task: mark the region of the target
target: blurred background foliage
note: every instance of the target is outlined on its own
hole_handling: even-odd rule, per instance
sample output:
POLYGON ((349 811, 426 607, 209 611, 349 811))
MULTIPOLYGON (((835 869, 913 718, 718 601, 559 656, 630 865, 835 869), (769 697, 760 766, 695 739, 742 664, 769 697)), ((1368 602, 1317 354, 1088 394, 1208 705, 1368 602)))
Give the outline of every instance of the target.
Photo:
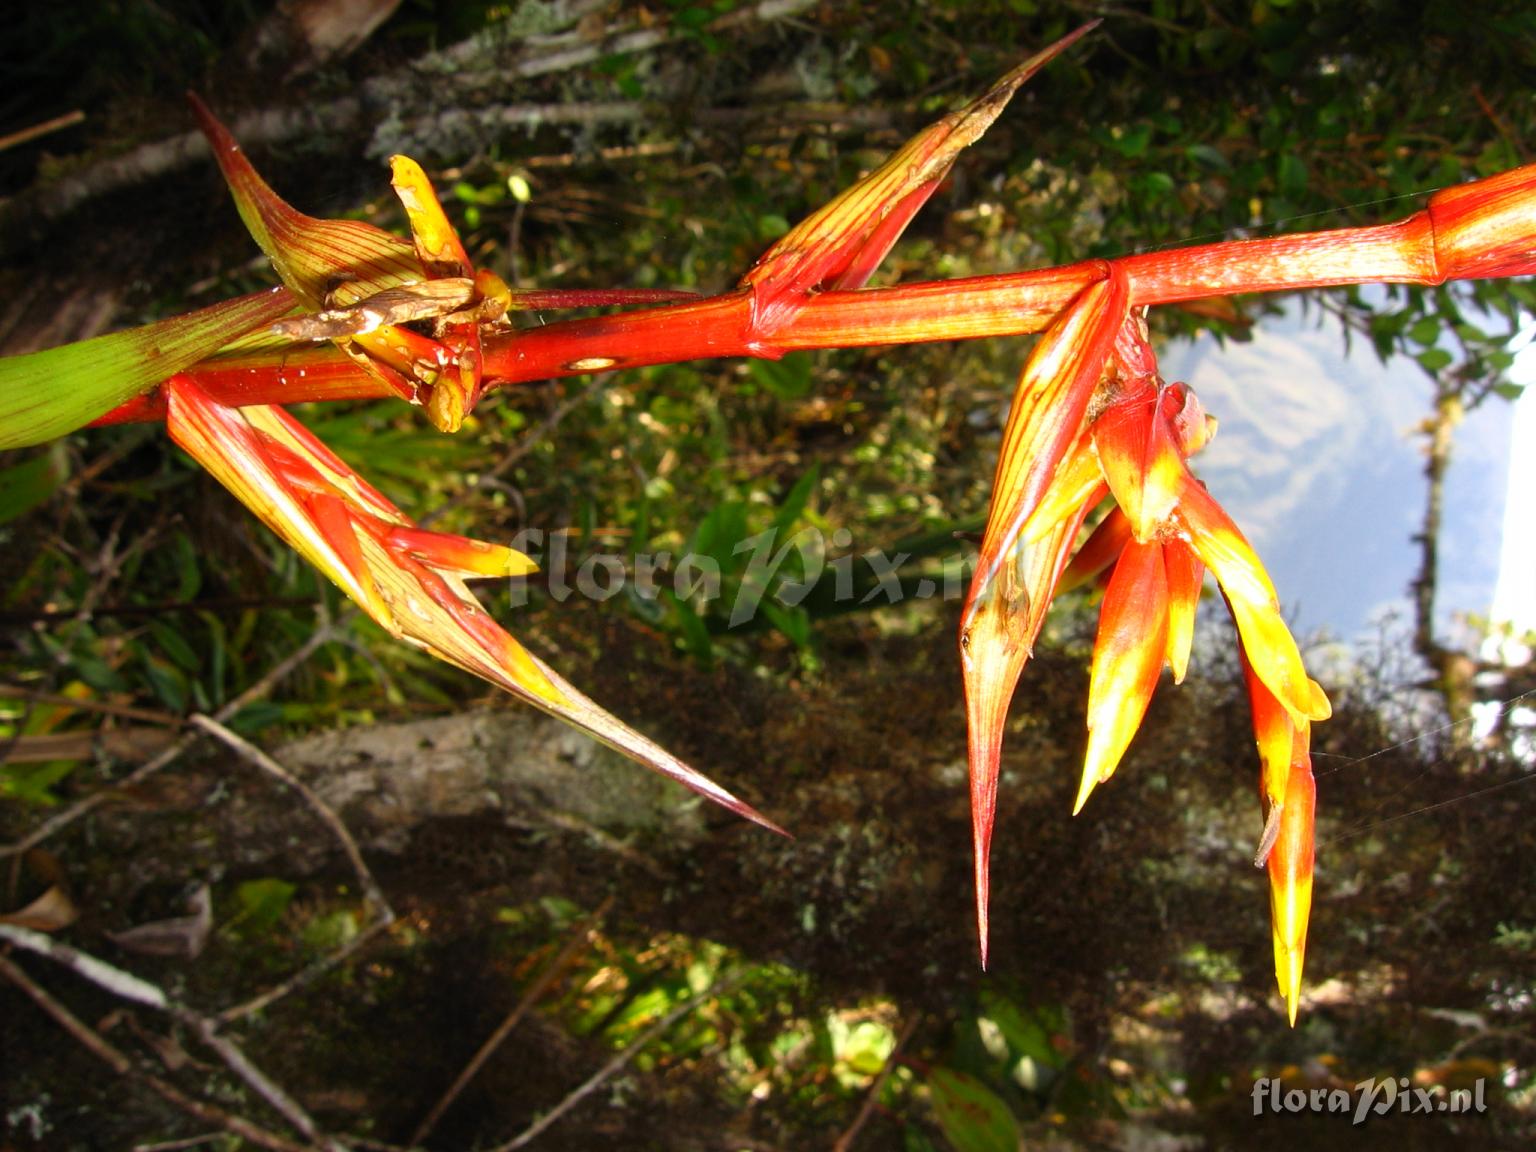
MULTIPOLYGON (((999 870, 998 972, 980 976, 971 950, 958 681, 949 648, 964 543, 984 512, 1005 404, 1028 341, 993 341, 674 365, 508 391, 445 439, 393 402, 303 409, 305 422, 410 513, 493 540, 533 531, 570 561, 533 588, 487 591, 489 607, 607 706, 665 738, 795 829, 796 845, 762 844, 728 828, 656 877, 568 838, 471 828, 495 867, 421 845, 387 878, 403 922, 317 996, 252 1028, 276 1068, 332 1094, 318 1106, 397 1144, 584 913, 616 890, 625 902, 558 985, 521 1051, 459 1106, 429 1146, 468 1147, 500 1139, 675 1005, 700 999, 608 1092, 548 1135, 548 1147, 821 1147, 843 1132, 902 1040, 858 1146, 988 1151, 1028 1147, 1517 1147, 1532 1138, 1533 874, 1526 788, 1381 824, 1411 809, 1528 777, 1510 728, 1476 746, 1417 685, 1426 671, 1394 633, 1337 685, 1338 719, 1318 730, 1323 878, 1308 970, 1315 997, 1294 1034, 1272 1009, 1263 887, 1241 858, 1254 835, 1252 740, 1216 626, 1188 685, 1159 697, 1118 786, 1069 824, 1094 605, 1073 599, 1054 618, 1015 708, 999 870), (1259 1074, 1325 1087, 1382 1075, 1455 1086, 1481 1075, 1494 1087, 1487 1115, 1353 1126, 1332 1116, 1252 1121, 1247 1088, 1259 1074), (595 554, 714 556, 722 593, 559 597, 552 582, 595 554), (730 628, 734 594, 758 578, 742 542, 771 529, 821 542, 772 573, 764 591, 809 583, 807 594, 730 628), (883 591, 872 551, 905 555, 902 603, 883 591)), ((273 47, 268 5, 128 0, 80 9, 31 5, 2 46, 1 132, 81 109, 82 123, 0 152, 0 186, 17 208, 187 125, 178 94, 196 87, 224 114, 308 107, 316 127, 250 150, 272 183, 304 210, 401 226, 378 157, 401 147, 427 162, 474 258, 519 285, 729 287, 767 245, 909 135, 1055 36, 1096 15, 1102 29, 1039 77, 960 163, 877 275, 876 283, 974 275, 1171 245, 1396 219, 1434 188, 1528 163, 1536 116, 1536 11, 1525 3, 1167 0, 1119 5, 1050 2, 804 3, 772 21, 731 0, 469 3, 404 0, 358 51, 317 64, 273 47), (497 65, 558 47, 596 48, 585 64, 509 80, 497 65), (363 116, 327 119, 319 110, 362 97, 363 116), (618 36, 654 32, 657 47, 624 52, 618 36), (511 123, 503 107, 546 109, 511 123)), ((182 717, 234 700, 344 605, 151 427, 124 427, 0 458, 0 614, 5 621, 0 825, 13 834, 168 743, 182 717)), ((71 215, 6 217, 0 341, 11 350, 158 316, 268 283, 209 163, 100 193, 71 215)), ((55 843, 88 929, 175 908, 178 874, 211 877, 218 928, 208 958, 176 977, 212 1001, 304 962, 358 928, 362 905, 327 873, 239 863, 163 795, 133 809, 180 811, 169 834, 121 822, 55 843)), ((1465 404, 1512 398, 1507 342, 1536 305, 1529 282, 1317 296, 1384 358, 1405 355, 1465 404)), ((298 733, 455 710, 487 693, 356 621, 231 725, 267 746, 298 733)), ((19 1147, 78 1147, 183 1128, 142 1100, 103 1118, 89 1065, 13 999, 4 1041, 7 1138, 19 1147)), ((1245 298, 1159 312, 1158 336, 1242 338, 1271 302, 1245 298)), ((37 883, 13 870, 5 908, 37 883)))

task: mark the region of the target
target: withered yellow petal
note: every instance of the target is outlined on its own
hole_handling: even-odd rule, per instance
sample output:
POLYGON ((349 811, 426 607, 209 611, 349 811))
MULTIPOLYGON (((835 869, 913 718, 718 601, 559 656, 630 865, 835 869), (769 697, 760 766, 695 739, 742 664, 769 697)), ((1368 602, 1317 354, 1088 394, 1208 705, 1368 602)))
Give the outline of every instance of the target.
POLYGON ((390 159, 393 186, 406 212, 414 243, 415 253, 430 277, 467 277, 473 275, 473 270, 458 234, 447 217, 428 177, 419 164, 408 156, 396 155, 390 159))

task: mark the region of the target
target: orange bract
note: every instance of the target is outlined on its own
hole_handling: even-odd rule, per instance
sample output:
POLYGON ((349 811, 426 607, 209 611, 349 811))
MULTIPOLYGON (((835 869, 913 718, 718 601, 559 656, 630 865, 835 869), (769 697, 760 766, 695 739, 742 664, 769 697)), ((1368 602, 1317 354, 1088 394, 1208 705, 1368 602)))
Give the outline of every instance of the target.
POLYGON ((783 831, 748 805, 597 706, 505 632, 463 584, 466 577, 525 574, 535 567, 526 556, 503 546, 422 530, 281 408, 265 406, 233 409, 215 403, 187 378, 169 380, 167 427, 174 440, 292 547, 312 563, 392 635, 488 681, 739 814, 775 831, 783 831))
POLYGON ((1049 601, 1058 590, 1090 580, 1114 565, 1105 586, 1091 671, 1087 747, 1073 814, 1080 811, 1096 786, 1111 778, 1142 721, 1165 662, 1182 681, 1189 656, 1200 589, 1207 567, 1221 586, 1242 640, 1259 737, 1268 822, 1263 853, 1270 869, 1277 977, 1294 1023, 1310 902, 1312 793, 1307 744, 1310 722, 1330 714, 1324 692, 1307 677, 1266 573, 1246 540, 1188 469, 1186 459, 1205 445, 1214 427, 1185 385, 1162 382, 1141 316, 1129 314, 1113 287, 1123 279, 1113 265, 1098 292, 1086 290, 1035 348, 1005 433, 989 520, 960 634, 967 691, 979 927, 983 962, 987 956, 988 866, 1003 718, 1049 601), (1116 503, 1068 567, 1063 566, 1083 519, 1107 492, 1116 503))

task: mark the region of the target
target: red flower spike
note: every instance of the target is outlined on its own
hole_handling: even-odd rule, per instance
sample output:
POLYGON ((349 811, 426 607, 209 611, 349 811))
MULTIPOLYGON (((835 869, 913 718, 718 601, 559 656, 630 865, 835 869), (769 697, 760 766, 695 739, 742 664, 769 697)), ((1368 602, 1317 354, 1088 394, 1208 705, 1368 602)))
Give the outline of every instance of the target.
POLYGON ((530 558, 511 548, 469 538, 400 525, 389 529, 384 538, 389 548, 401 551, 436 570, 463 579, 523 576, 538 572, 538 567, 530 558))
POLYGON ((1066 35, 1004 76, 988 92, 919 133, 872 172, 793 228, 766 252, 739 283, 754 290, 754 330, 764 337, 795 316, 815 290, 861 288, 909 223, 949 171, 960 151, 980 137, 1007 105, 1018 88, 1055 57, 1099 24, 1097 19, 1066 35))
POLYGON ((1166 659, 1172 671, 1174 684, 1182 684, 1192 646, 1198 604, 1206 568, 1195 551, 1184 541, 1175 538, 1164 541, 1162 545, 1168 590, 1167 623, 1168 627, 1166 659))
POLYGON ((1157 396, 1154 383, 1148 379, 1132 392, 1116 398, 1092 421, 1089 432, 1104 478, 1117 505, 1125 514, 1137 539, 1143 542, 1147 539, 1143 509, 1142 490, 1146 474, 1146 459, 1149 429, 1153 425, 1157 396))
MULTIPOLYGON (((377 583, 367 565, 358 533, 360 522, 357 512, 333 491, 316 491, 302 496, 300 503, 318 534, 331 546, 340 565, 352 575, 351 583, 338 585, 376 622, 391 619, 390 606, 380 593, 377 583)), ((394 634, 399 634, 386 626, 394 634)))
POLYGON ((1083 417, 1115 338, 1128 313, 1126 280, 1112 263, 1104 279, 1087 287, 1039 340, 1023 370, 1004 433, 987 525, 962 616, 960 647, 968 717, 968 757, 971 786, 980 952, 985 966, 988 950, 987 915, 989 854, 1003 729, 1009 703, 1088 507, 1078 508, 1036 543, 1020 543, 1020 531, 1043 497, 1082 424, 1083 417))
POLYGON ((424 405, 428 418, 440 431, 456 432, 482 393, 482 326, 500 322, 513 303, 513 294, 495 274, 474 270, 423 169, 407 156, 392 157, 392 183, 406 211, 413 235, 413 247, 373 226, 353 221, 315 219, 298 212, 274 193, 257 174, 226 129, 193 97, 193 105, 248 227, 285 282, 314 312, 276 324, 273 330, 290 340, 335 340, 352 359, 402 399, 424 405), (433 338, 414 332, 402 325, 433 320, 433 338))
POLYGON ((456 432, 482 393, 482 351, 479 322, 473 319, 457 321, 450 318, 440 322, 439 329, 448 346, 455 350, 454 358, 433 386, 426 402, 427 415, 435 427, 446 433, 456 432))
POLYGON ((1178 682, 1186 672, 1205 567, 1216 576, 1239 628, 1260 736, 1267 823, 1259 860, 1270 868, 1277 977, 1293 1023, 1299 994, 1311 884, 1313 795, 1308 745, 1310 721, 1329 715, 1327 696, 1307 676, 1267 575, 1246 540, 1188 469, 1187 458, 1204 447, 1216 429, 1186 385, 1161 381, 1142 317, 1130 313, 1117 289, 1125 277, 1116 263, 1105 280, 1090 286, 1050 327, 1028 362, 1004 436, 989 518, 960 633, 966 695, 978 922, 983 966, 987 960, 990 840, 995 819, 1002 733, 1008 704, 1052 596, 1109 569, 1094 650, 1087 715, 1088 740, 1073 814, 1079 813, 1096 786, 1112 777, 1143 720, 1166 660, 1178 682), (1108 490, 1117 503, 1068 565, 1063 565, 1083 518, 1108 490))
MULTIPOLYGON (((1240 644, 1239 649, 1261 768, 1261 797, 1265 813, 1283 808, 1288 788, 1288 777, 1294 743, 1295 724, 1287 710, 1258 677, 1240 644)), ((1278 826, 1270 827, 1266 821, 1266 829, 1255 857, 1255 866, 1262 866, 1268 858, 1278 826)))
POLYGON ((411 158, 399 154, 391 158, 392 184, 407 213, 417 256, 431 277, 469 279, 473 295, 464 308, 440 316, 436 335, 445 346, 446 362, 435 376, 425 404, 429 419, 440 431, 456 432, 482 393, 481 324, 502 319, 511 303, 511 292, 501 279, 488 272, 475 273, 459 237, 447 217, 424 170, 411 158))
POLYGON ((1284 806, 1280 818, 1278 834, 1267 861, 1270 889, 1275 970, 1280 993, 1286 1002, 1288 1021, 1294 1027, 1298 1011, 1312 898, 1314 867, 1314 832, 1316 788, 1310 760, 1308 727, 1304 724, 1297 729, 1284 806))
POLYGON ((442 343, 403 326, 391 324, 373 330, 356 334, 343 347, 396 374, 398 378, 410 382, 413 388, 430 387, 453 365, 453 352, 442 343))
POLYGON ((473 269, 459 237, 446 215, 428 177, 418 163, 405 155, 394 155, 390 160, 393 187, 407 214, 417 258, 430 277, 473 277, 473 269))
POLYGON ((1111 777, 1141 723, 1156 686, 1169 642, 1168 612, 1169 590, 1161 543, 1142 544, 1132 540, 1125 545, 1105 592, 1094 649, 1087 716, 1089 736, 1079 791, 1072 812, 1079 813, 1095 786, 1111 777))
POLYGON ((1164 418, 1170 422, 1178 449, 1186 459, 1200 453, 1215 436, 1218 424, 1215 418, 1207 415, 1194 392, 1185 383, 1177 382, 1164 386, 1160 394, 1160 409, 1164 418))
POLYGON ((1179 500, 1188 472, 1184 459, 1188 454, 1166 412, 1168 408, 1183 409, 1180 395, 1168 396, 1169 389, 1157 387, 1150 379, 1144 388, 1111 404, 1092 425, 1092 438, 1109 488, 1129 519, 1136 539, 1144 544, 1162 532, 1179 500))
MULTIPOLYGON (((1181 497, 1183 487, 1190 475, 1185 458, 1192 453, 1179 436, 1167 409, 1175 405, 1182 411, 1182 397, 1164 385, 1160 390, 1147 433, 1144 472, 1141 490, 1141 533, 1149 539, 1165 526, 1181 497)), ((1206 429, 1203 419, 1197 428, 1191 423, 1186 424, 1186 432, 1204 436, 1206 429)))
POLYGON ((1075 513, 1083 506, 1094 507, 1107 493, 1099 460, 1093 448, 1091 435, 1086 431, 1078 437, 1072 449, 1060 465, 1046 493, 1020 529, 1019 539, 1027 543, 1039 539, 1064 518, 1075 513))

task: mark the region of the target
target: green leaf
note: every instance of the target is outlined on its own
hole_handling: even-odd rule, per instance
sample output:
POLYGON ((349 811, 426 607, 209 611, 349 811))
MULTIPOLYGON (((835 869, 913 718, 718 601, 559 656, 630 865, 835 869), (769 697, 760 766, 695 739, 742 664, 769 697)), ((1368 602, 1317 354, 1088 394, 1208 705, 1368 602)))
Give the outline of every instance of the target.
POLYGON ((819 477, 819 464, 814 464, 802 476, 787 495, 775 513, 773 526, 777 533, 787 532, 799 518, 811 496, 814 494, 819 477))
POLYGON ((81 427, 221 349, 242 334, 283 317, 295 307, 294 297, 284 289, 273 289, 139 327, 48 350, 0 359, 0 450, 47 442, 81 427))
POLYGON ((195 598, 202 585, 202 572, 198 561, 196 547, 185 532, 178 532, 173 540, 178 582, 175 599, 180 602, 189 602, 195 598))
POLYGON ((233 730, 248 737, 257 735, 265 729, 281 722, 285 719, 286 711, 283 705, 270 701, 257 701, 244 707, 231 718, 228 723, 233 730))
POLYGON ((1059 1022, 1040 1019, 1043 1013, 1027 1015, 1011 999, 990 989, 984 989, 981 994, 981 1015, 995 1024, 1015 1057, 1026 1057, 1052 1068, 1060 1068, 1064 1058, 1052 1042, 1052 1029, 1061 1027, 1059 1022))
POLYGON ((1150 143, 1152 132, 1151 125, 1144 123, 1138 123, 1126 129, 1117 137, 1110 136, 1111 146, 1125 158, 1136 158, 1145 154, 1150 143))
POLYGON ((945 1137, 956 1152, 1018 1152, 1021 1136, 1016 1120, 1003 1101, 976 1077, 944 1067, 937 1067, 928 1076, 928 1084, 936 1117, 945 1137))
POLYGON ((1413 324, 1407 331, 1408 338, 1415 343, 1426 346, 1434 344, 1439 338, 1443 327, 1441 321, 1436 317, 1424 317, 1413 324))
POLYGON ((662 595, 672 608, 683 648, 702 663, 710 664, 713 654, 713 641, 707 625, 698 612, 686 601, 680 598, 670 589, 662 589, 662 595))
POLYGON ((722 573, 729 571, 736 565, 733 555, 736 546, 748 536, 747 505, 737 501, 727 501, 713 508, 695 530, 690 551, 699 556, 706 556, 715 561, 722 573))
POLYGON ((771 624, 798 648, 803 649, 810 646, 811 638, 811 623, 808 614, 800 607, 784 608, 768 599, 760 601, 759 607, 771 624))
POLYGON ((807 353, 790 353, 778 361, 754 359, 749 365, 751 378, 768 392, 781 401, 799 400, 809 394, 813 386, 812 370, 812 358, 807 353))
POLYGON ((77 766, 77 762, 62 760, 43 763, 9 764, 0 765, 0 797, 46 807, 57 805, 60 799, 52 791, 53 787, 71 774, 77 766))
POLYGON ((1296 153, 1287 151, 1281 154, 1278 162, 1277 181, 1280 192, 1290 198, 1301 198, 1305 193, 1308 182, 1308 170, 1306 164, 1296 153))
POLYGON ((1437 372, 1447 367, 1452 363, 1454 358, 1450 352, 1441 348, 1429 348, 1417 355, 1416 359, 1425 370, 1432 373, 1437 372))
POLYGON ((152 659, 146 659, 144 663, 145 676, 157 697, 169 711, 178 714, 184 713, 187 708, 188 685, 185 677, 173 665, 152 659))
POLYGON ((0 525, 16 519, 45 502, 69 476, 68 460, 61 444, 55 444, 44 452, 18 464, 0 471, 0 525))
POLYGON ((640 992, 612 1017, 604 1033, 616 1046, 627 1042, 637 1033, 663 1015, 688 995, 687 985, 679 979, 665 979, 658 985, 640 992))
POLYGON ((1230 171, 1231 165, 1224 153, 1212 146, 1204 144, 1195 144, 1187 147, 1185 151, 1187 156, 1191 161, 1216 171, 1230 171))
POLYGON ((767 213, 758 218, 756 227, 757 239, 761 242, 771 243, 787 233, 791 225, 785 217, 776 213, 767 213))
POLYGON ((176 666, 188 673, 196 673, 201 665, 201 660, 178 628, 163 620, 153 620, 150 624, 149 629, 157 644, 176 666))
POLYGON ((308 921, 304 926, 301 935, 304 944, 314 953, 330 952, 348 943, 357 936, 359 929, 357 916, 350 909, 338 909, 308 921))
POLYGON ((841 1057, 854 1071, 862 1075, 871 1076, 879 1073, 895 1048, 896 1035, 888 1025, 875 1021, 864 1021, 857 1024, 848 1032, 841 1057))
POLYGON ((276 878, 262 878, 241 883, 236 890, 236 899, 241 909, 241 917, 245 930, 257 934, 269 932, 280 920, 288 908, 296 891, 295 884, 276 878))

